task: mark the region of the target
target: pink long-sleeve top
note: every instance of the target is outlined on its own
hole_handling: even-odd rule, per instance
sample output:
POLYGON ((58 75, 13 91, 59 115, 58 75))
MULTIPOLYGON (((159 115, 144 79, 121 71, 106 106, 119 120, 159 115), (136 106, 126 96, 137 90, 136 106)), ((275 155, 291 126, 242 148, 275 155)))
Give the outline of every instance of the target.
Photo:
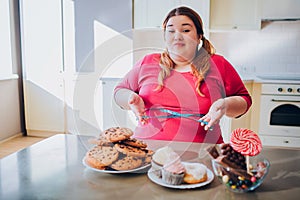
MULTIPOLYGON (((247 111, 252 103, 251 98, 240 77, 231 64, 223 57, 219 55, 215 55, 211 56, 211 67, 200 89, 204 96, 200 96, 196 91, 195 77, 189 72, 179 72, 172 70, 170 75, 164 81, 164 87, 160 90, 156 90, 158 83, 158 74, 161 70, 159 64, 160 54, 149 54, 139 61, 135 65, 115 88, 115 92, 122 88, 126 88, 135 92, 143 98, 147 111, 147 115, 151 117, 146 125, 139 124, 134 131, 134 137, 141 139, 172 140, 189 142, 210 143, 222 143, 223 139, 221 133, 220 125, 214 125, 213 130, 205 131, 199 122, 184 118, 166 118, 156 117, 167 114, 160 111, 159 108, 163 108, 185 114, 188 113, 206 114, 213 102, 220 98, 231 96, 241 96, 247 101, 247 111)), ((199 119, 199 116, 194 119, 199 119)))

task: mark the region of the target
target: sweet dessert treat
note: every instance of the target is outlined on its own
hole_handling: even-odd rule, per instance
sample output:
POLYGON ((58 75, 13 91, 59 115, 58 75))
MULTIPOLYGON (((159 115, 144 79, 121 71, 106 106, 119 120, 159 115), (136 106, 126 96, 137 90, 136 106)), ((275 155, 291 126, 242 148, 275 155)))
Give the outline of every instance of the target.
POLYGON ((110 167, 113 169, 120 171, 125 170, 129 170, 137 168, 141 166, 143 161, 142 160, 142 159, 130 156, 127 156, 123 158, 118 160, 111 165, 110 167))
POLYGON ((206 149, 213 158, 215 159, 219 156, 219 152, 217 150, 215 145, 211 146, 210 146, 206 149))
POLYGON ((123 140, 128 139, 133 135, 133 131, 131 129, 123 127, 113 127, 106 130, 101 134, 104 135, 108 141, 113 142, 118 142, 123 140))
POLYGON ((216 166, 219 170, 217 176, 229 187, 234 190, 239 191, 247 190, 249 188, 253 188, 261 183, 261 179, 266 175, 267 169, 266 163, 261 161, 257 163, 257 165, 250 169, 249 156, 255 156, 259 154, 262 148, 261 142, 257 134, 252 131, 247 129, 240 128, 233 131, 230 139, 230 143, 225 144, 210 146, 207 150, 209 154, 213 159, 216 164, 216 166))
POLYGON ((166 146, 159 149, 153 154, 151 163, 152 167, 152 172, 157 176, 160 178, 162 177, 162 171, 163 165, 164 165, 166 161, 170 154, 174 152, 172 148, 167 146, 166 146))
POLYGON ((147 149, 147 145, 145 142, 131 137, 133 133, 129 128, 119 127, 112 127, 102 132, 99 137, 95 138, 89 140, 90 143, 95 145, 86 153, 85 159, 85 163, 91 167, 98 169, 105 170, 117 170, 119 171, 136 169, 137 168, 150 164, 154 153, 152 150, 147 149))
POLYGON ((146 155, 144 159, 144 163, 147 164, 151 163, 153 154, 154 154, 154 151, 150 150, 147 150, 147 151, 146 155))
POLYGON ((238 128, 233 131, 231 135, 230 142, 231 147, 236 151, 244 155, 251 156, 255 156, 259 154, 262 149, 262 144, 260 139, 257 134, 252 131, 248 129, 240 128, 238 128))
POLYGON ((101 146, 113 146, 113 143, 111 141, 107 140, 107 138, 103 135, 101 135, 97 138, 93 138, 89 139, 89 143, 101 146))
POLYGON ((207 172, 207 167, 200 163, 194 163, 182 162, 180 157, 170 146, 166 146, 159 149, 153 154, 151 163, 152 167, 150 173, 154 174, 164 182, 171 185, 190 184, 195 184, 207 181, 208 177, 207 172))
POLYGON ((144 142, 135 138, 132 138, 124 140, 121 142, 123 143, 130 146, 141 148, 147 148, 147 144, 144 142))
POLYGON ((185 174, 183 180, 183 182, 190 184, 194 184, 203 182, 207 181, 207 169, 205 165, 198 163, 184 163, 185 171, 186 169, 185 174))
POLYGON ((97 169, 105 169, 105 167, 110 165, 117 160, 119 156, 119 152, 113 147, 103 146, 95 146, 86 153, 85 162, 92 167, 96 168, 97 169))
POLYGON ((157 150, 156 151, 153 156, 153 158, 152 158, 154 162, 162 166, 166 163, 165 162, 167 159, 174 151, 171 147, 167 146, 166 146, 164 147, 163 147, 157 150))
POLYGON ((163 166, 162 171, 162 180, 168 184, 174 185, 178 185, 182 183, 185 173, 185 168, 183 164, 182 165, 181 160, 178 154, 174 152, 171 152, 171 153, 163 166))
POLYGON ((144 158, 146 155, 146 151, 145 151, 142 149, 135 147, 126 145, 124 144, 118 143, 114 145, 115 147, 119 152, 129 156, 144 158))
POLYGON ((262 149, 262 144, 257 134, 252 131, 248 129, 243 128, 240 128, 236 129, 232 132, 230 140, 230 143, 233 149, 246 156, 246 158, 247 172, 250 173, 250 169, 249 156, 254 156, 259 154, 262 149))
POLYGON ((220 162, 224 162, 227 166, 239 169, 246 169, 246 161, 245 156, 238 152, 233 149, 230 144, 221 144, 220 146, 221 150, 220 155, 222 156, 217 156, 219 157, 215 158, 220 160, 220 162))

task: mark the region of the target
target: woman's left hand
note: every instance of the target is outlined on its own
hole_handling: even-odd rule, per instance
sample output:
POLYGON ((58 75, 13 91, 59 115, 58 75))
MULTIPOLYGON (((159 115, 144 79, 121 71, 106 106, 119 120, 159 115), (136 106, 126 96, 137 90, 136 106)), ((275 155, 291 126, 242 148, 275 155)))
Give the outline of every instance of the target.
POLYGON ((219 99, 212 104, 210 108, 208 113, 204 116, 199 119, 207 122, 207 124, 201 123, 201 126, 204 126, 204 129, 207 130, 214 126, 215 124, 219 123, 220 120, 226 112, 226 103, 225 98, 221 98, 223 99, 219 99))

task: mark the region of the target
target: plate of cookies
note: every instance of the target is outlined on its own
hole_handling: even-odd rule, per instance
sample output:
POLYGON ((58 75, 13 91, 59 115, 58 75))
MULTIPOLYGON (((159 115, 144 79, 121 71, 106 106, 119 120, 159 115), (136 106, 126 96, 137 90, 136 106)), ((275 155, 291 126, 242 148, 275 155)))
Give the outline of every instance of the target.
POLYGON ((147 144, 145 142, 132 137, 133 133, 131 129, 123 127, 113 127, 104 131, 100 134, 98 138, 92 139, 90 141, 94 146, 88 150, 83 160, 83 165, 90 169, 94 171, 105 173, 118 173, 145 172, 151 166, 151 162, 152 156, 154 152, 147 148, 147 144))
POLYGON ((206 185, 212 182, 214 178, 213 172, 207 168, 204 164, 196 162, 182 162, 180 156, 170 147, 166 146, 159 149, 153 154, 151 162, 153 167, 149 170, 147 174, 150 180, 155 183, 162 186, 170 188, 181 189, 189 189, 201 187, 206 185))

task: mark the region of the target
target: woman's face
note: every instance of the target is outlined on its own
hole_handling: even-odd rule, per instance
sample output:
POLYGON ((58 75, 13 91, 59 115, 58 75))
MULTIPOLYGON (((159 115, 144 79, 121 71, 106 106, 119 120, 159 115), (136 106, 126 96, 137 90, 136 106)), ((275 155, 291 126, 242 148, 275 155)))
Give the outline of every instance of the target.
POLYGON ((176 64, 176 60, 178 62, 191 62, 195 55, 196 51, 197 48, 200 41, 200 38, 198 37, 196 28, 192 20, 188 17, 183 15, 178 15, 180 16, 174 16, 170 18, 166 25, 165 38, 166 43, 170 56, 174 61, 176 64))

